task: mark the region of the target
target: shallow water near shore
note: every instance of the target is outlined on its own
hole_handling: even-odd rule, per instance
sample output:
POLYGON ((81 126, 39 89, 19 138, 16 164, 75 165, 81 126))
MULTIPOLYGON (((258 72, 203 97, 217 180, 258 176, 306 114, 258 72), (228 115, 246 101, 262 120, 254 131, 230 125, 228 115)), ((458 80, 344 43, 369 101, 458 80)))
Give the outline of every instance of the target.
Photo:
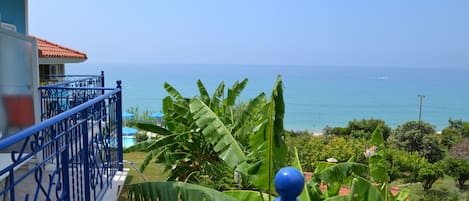
POLYGON ((148 109, 151 113, 161 111, 161 101, 167 94, 163 87, 165 81, 171 84, 185 96, 192 97, 199 93, 196 84, 197 79, 201 79, 211 94, 222 80, 229 87, 237 80, 248 78, 250 81, 238 100, 242 101, 254 97, 263 92, 270 93, 278 74, 281 74, 284 85, 284 94, 286 105, 285 128, 293 130, 306 130, 320 132, 326 126, 345 126, 349 120, 367 118, 384 119, 389 126, 393 127, 410 120, 418 120, 419 104, 418 94, 424 95, 422 110, 422 119, 434 125, 440 130, 447 126, 449 118, 469 120, 469 69, 392 68, 388 67, 345 67, 270 65, 176 64, 84 64, 67 65, 66 74, 98 74, 101 70, 105 71, 106 86, 115 86, 115 80, 122 80, 124 101, 123 108, 138 107, 140 111, 148 109))

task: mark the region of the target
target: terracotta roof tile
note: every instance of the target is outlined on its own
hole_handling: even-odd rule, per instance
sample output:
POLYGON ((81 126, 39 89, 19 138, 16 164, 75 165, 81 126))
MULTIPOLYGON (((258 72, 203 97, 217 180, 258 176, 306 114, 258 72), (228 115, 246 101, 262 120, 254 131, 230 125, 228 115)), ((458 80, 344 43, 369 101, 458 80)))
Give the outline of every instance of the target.
POLYGON ((38 52, 38 56, 41 58, 66 58, 83 59, 87 59, 87 55, 85 53, 64 47, 46 40, 38 38, 34 36, 31 36, 32 38, 37 40, 38 52))

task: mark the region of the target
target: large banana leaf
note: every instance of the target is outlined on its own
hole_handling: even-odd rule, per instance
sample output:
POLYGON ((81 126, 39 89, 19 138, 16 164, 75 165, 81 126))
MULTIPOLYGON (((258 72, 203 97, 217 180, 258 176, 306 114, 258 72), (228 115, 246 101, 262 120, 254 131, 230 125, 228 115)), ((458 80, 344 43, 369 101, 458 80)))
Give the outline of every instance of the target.
POLYGON ((351 189, 351 191, 349 195, 349 200, 358 201, 385 201, 384 197, 383 196, 379 190, 375 187, 367 180, 360 177, 355 177, 352 182, 351 189))
POLYGON ((222 192, 233 197, 240 201, 268 201, 269 199, 269 195, 266 194, 261 192, 256 191, 244 190, 232 190, 228 191, 224 191, 222 192))
POLYGON ((267 102, 266 98, 264 93, 262 93, 255 98, 249 101, 244 109, 239 110, 243 112, 235 118, 235 125, 231 128, 235 131, 233 135, 234 135, 239 142, 244 145, 249 145, 249 136, 253 131, 256 125, 256 123, 254 120, 261 110, 260 108, 267 102))
POLYGON ((169 83, 165 82, 164 85, 165 90, 173 97, 178 101, 184 101, 184 97, 172 86, 169 83))
POLYGON ((238 201, 236 198, 213 189, 193 184, 178 182, 147 182, 134 184, 129 185, 129 199, 136 201, 238 201))
POLYGON ((258 121, 259 125, 255 133, 250 136, 250 143, 252 150, 252 156, 255 160, 249 166, 247 171, 245 166, 240 167, 241 171, 250 175, 250 181, 257 187, 263 190, 265 190, 270 194, 274 194, 273 182, 274 174, 281 168, 286 166, 287 147, 283 139, 283 122, 284 108, 282 82, 279 75, 272 93, 271 99, 267 104, 262 107, 262 115, 258 121))
POLYGON ((338 196, 340 188, 345 184, 349 183, 354 175, 366 175, 368 172, 368 167, 363 164, 351 162, 335 164, 322 162, 317 164, 317 167, 313 174, 312 178, 309 184, 311 187, 312 198, 319 199, 320 197, 327 198, 338 196), (327 185, 327 189, 323 192, 318 189, 322 182, 327 185))
POLYGON ((210 109, 217 114, 219 113, 220 107, 221 99, 224 93, 224 89, 225 85, 224 82, 221 82, 215 91, 212 96, 210 106, 209 104, 210 109))
POLYGON ((238 144, 237 140, 232 136, 231 131, 227 129, 227 128, 214 112, 198 98, 194 98, 190 103, 190 110, 195 120, 197 125, 202 129, 202 133, 206 136, 209 142, 214 145, 214 150, 219 154, 219 158, 226 162, 230 167, 235 167, 247 159, 244 153, 238 144))
POLYGON ((167 130, 167 129, 154 124, 154 123, 137 122, 136 124, 135 122, 135 126, 140 129, 146 131, 153 132, 151 133, 156 133, 162 135, 168 135, 172 134, 171 131, 167 130))
MULTIPOLYGON (((295 146, 294 151, 294 158, 295 156, 292 166, 293 167, 297 169, 304 175, 299 158, 297 149, 295 146)), ((306 180, 304 186, 303 191, 298 198, 299 200, 300 201, 311 201, 306 183, 306 180)))
POLYGON ((244 89, 248 82, 248 80, 246 77, 244 80, 240 82, 236 81, 230 89, 228 89, 227 99, 226 100, 225 107, 230 107, 234 105, 237 97, 239 96, 244 89))
POLYGON ((197 83, 199 90, 201 100, 207 105, 210 105, 210 98, 205 86, 204 85, 201 80, 197 80, 197 83))
POLYGON ((384 137, 383 139, 382 133, 380 128, 377 128, 372 134, 371 144, 377 148, 377 150, 375 154, 371 156, 369 160, 370 172, 370 176, 372 180, 381 183, 389 182, 389 178, 387 170, 388 163, 385 156, 384 137))

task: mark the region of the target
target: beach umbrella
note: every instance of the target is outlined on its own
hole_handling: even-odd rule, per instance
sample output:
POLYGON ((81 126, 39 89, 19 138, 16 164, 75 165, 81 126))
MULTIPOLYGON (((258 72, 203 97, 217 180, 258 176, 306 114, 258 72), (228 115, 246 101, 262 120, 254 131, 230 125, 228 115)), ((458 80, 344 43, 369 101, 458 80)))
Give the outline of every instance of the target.
POLYGON ((137 129, 129 127, 123 127, 122 130, 122 134, 125 135, 132 135, 137 133, 138 131, 137 129))
POLYGON ((134 114, 125 112, 122 113, 122 118, 127 119, 134 117, 134 114))
POLYGON ((163 118, 164 114, 160 112, 156 112, 158 113, 154 113, 149 116, 152 118, 163 118))

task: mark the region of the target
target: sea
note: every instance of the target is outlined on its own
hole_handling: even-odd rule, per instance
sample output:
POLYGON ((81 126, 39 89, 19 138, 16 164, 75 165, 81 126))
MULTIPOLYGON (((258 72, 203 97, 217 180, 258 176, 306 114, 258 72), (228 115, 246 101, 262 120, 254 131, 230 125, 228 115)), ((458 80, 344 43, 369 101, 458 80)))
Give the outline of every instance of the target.
POLYGON ((421 114, 422 121, 431 123, 438 131, 448 126, 448 119, 455 119, 469 120, 469 68, 464 68, 382 67, 339 66, 262 65, 236 64, 93 64, 83 63, 66 66, 66 74, 98 74, 104 70, 106 86, 111 87, 116 86, 116 80, 122 80, 123 96, 123 106, 126 111, 132 107, 137 108, 141 111, 158 112, 162 110, 162 99, 168 95, 162 85, 167 82, 176 88, 186 97, 192 97, 198 95, 197 80, 201 80, 211 94, 222 81, 228 87, 236 81, 247 78, 249 82, 237 101, 242 102, 254 97, 263 92, 270 94, 278 75, 282 78, 284 85, 284 98, 286 105, 285 119, 284 124, 286 129, 297 131, 305 131, 320 132, 327 126, 334 127, 338 126, 343 127, 351 120, 367 119, 371 118, 384 120, 392 129, 406 121, 419 120, 420 102, 418 95, 422 95, 421 114))

